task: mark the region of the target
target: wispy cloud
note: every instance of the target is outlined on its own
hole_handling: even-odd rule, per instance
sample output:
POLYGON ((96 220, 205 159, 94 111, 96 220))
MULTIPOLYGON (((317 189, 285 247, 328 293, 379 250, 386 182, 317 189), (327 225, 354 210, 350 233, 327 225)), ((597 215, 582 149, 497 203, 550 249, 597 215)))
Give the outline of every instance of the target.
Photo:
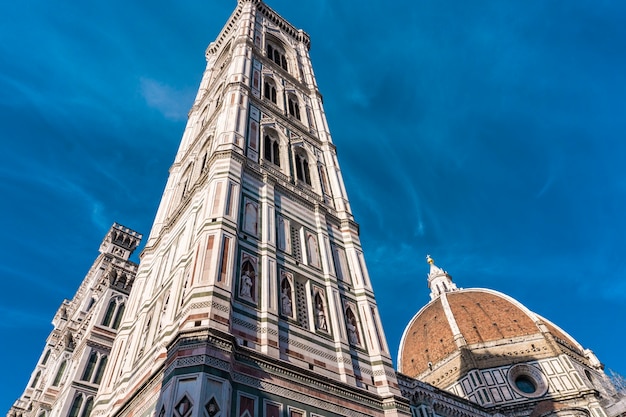
POLYGON ((184 120, 191 105, 194 97, 194 91, 180 91, 158 81, 147 78, 141 78, 140 81, 141 94, 148 105, 162 113, 167 118, 171 120, 184 120))

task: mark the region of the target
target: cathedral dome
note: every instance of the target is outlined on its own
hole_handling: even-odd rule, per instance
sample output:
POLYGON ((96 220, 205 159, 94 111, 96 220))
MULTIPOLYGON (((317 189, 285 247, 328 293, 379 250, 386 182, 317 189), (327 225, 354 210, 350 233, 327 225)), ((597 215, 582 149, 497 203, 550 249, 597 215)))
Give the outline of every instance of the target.
POLYGON ((423 380, 440 387, 446 387, 473 369, 483 369, 540 359, 565 353, 582 361, 586 361, 584 350, 577 342, 554 324, 529 310, 516 300, 502 293, 487 289, 457 289, 449 275, 433 263, 429 257, 431 268, 428 281, 431 292, 431 301, 414 316, 405 329, 400 345, 398 357, 398 370, 405 375, 423 380))

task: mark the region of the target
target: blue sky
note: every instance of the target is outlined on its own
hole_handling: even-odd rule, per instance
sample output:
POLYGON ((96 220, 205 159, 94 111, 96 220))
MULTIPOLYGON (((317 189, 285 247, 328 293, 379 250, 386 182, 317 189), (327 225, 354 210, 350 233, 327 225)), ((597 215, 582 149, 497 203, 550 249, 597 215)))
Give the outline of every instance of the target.
MULTIPOLYGON (((566 330, 610 368, 626 375, 624 320, 626 316, 626 141, 626 3, 600 0, 541 1, 459 0, 384 1, 272 0, 269 5, 312 36, 311 55, 353 210, 361 228, 361 237, 385 329, 394 358, 404 326, 427 299, 425 254, 430 253, 461 287, 488 287, 507 293, 566 330)), ((235 7, 235 1, 123 1, 93 2, 28 0, 0 4, 0 184, 3 237, 0 241, 0 275, 4 286, 0 296, 0 364, 5 376, 0 383, 0 409, 6 410, 23 390, 50 329, 52 316, 64 298, 71 298, 95 257, 102 237, 114 221, 148 234, 205 63, 204 52, 235 7)))

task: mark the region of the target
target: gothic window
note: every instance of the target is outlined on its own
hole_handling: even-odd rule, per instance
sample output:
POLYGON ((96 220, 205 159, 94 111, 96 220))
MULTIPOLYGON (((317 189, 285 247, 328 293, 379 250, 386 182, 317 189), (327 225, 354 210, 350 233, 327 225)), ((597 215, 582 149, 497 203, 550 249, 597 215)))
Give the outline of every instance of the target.
POLYGON ((102 324, 104 326, 109 326, 111 322, 114 312, 117 306, 117 303, 115 299, 111 299, 107 308, 102 324))
POLYGON ((96 371, 93 381, 94 384, 100 384, 108 361, 108 356, 104 355, 100 357, 100 362, 96 371))
POLYGON ((94 351, 90 356, 84 371, 81 379, 84 381, 91 382, 95 384, 100 384, 108 359, 107 355, 102 355, 94 351), (95 376, 93 375, 95 370, 95 376))
POLYGON ((41 375, 41 371, 38 371, 30 386, 31 388, 35 388, 39 380, 41 375))
POLYGON ((97 362, 98 360, 98 355, 96 352, 92 352, 90 356, 87 364, 83 373, 82 380, 85 381, 90 381, 97 362))
POLYGON ((286 71, 288 71, 288 67, 286 58, 284 52, 277 47, 273 46, 269 43, 267 43, 266 48, 266 54, 269 59, 286 71))
POLYGON ((120 298, 112 298, 109 303, 103 320, 101 325, 114 329, 118 329, 125 309, 125 305, 120 298))
POLYGON ((63 360, 65 361, 62 361, 58 369, 55 377, 53 381, 52 386, 59 386, 63 377, 67 364, 67 360, 63 360))
POLYGON ((52 350, 48 349, 45 354, 43 358, 41 364, 45 366, 50 356, 51 351, 52 350))
POLYGON ((83 400, 83 395, 80 395, 80 394, 75 397, 70 409, 68 416, 69 417, 78 417, 84 398, 83 400))
POLYGON ((275 104, 277 104, 277 92, 276 87, 274 83, 270 78, 266 77, 264 81, 263 88, 264 97, 269 100, 275 104))
POLYGON ((115 317, 113 321, 112 328, 117 330, 118 329, 125 310, 125 305, 126 304, 122 303, 118 306, 117 311, 115 317))
POLYGON ((309 185, 311 185, 311 180, 310 176, 309 165, 306 157, 300 153, 296 153, 295 157, 296 171, 296 176, 298 180, 304 182, 309 185))
POLYGON ((284 271, 281 271, 281 286, 280 284, 281 292, 280 298, 281 300, 281 314, 288 317, 293 317, 293 298, 292 287, 291 283, 290 274, 284 271))
POLYGON ((288 98, 288 114, 292 116, 301 121, 300 116, 300 109, 298 99, 292 94, 290 94, 288 98))
POLYGON ((276 138, 266 134, 264 137, 264 159, 280 167, 280 157, 279 142, 276 138))
POLYGON ((82 414, 81 412, 80 417, 89 417, 90 414, 92 410, 94 401, 93 398, 94 397, 89 397, 87 401, 83 407, 82 414))

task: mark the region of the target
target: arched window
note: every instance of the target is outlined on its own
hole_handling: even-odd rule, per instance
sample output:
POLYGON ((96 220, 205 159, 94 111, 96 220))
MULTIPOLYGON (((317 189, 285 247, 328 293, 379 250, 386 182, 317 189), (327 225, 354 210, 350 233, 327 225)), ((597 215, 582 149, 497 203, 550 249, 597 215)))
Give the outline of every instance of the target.
POLYGON ((68 417, 78 417, 83 401, 83 395, 78 394, 80 395, 76 396, 71 406, 70 411, 68 415, 68 417))
POLYGON ((265 78, 264 83, 264 97, 269 100, 275 104, 277 104, 277 91, 274 83, 271 79, 267 78, 265 78))
POLYGON ((96 371, 93 381, 94 384, 100 384, 108 361, 108 356, 104 355, 100 358, 100 362, 96 371))
POLYGON ((30 386, 31 388, 35 388, 39 380, 41 375, 41 371, 38 371, 30 386))
POLYGON ((280 167, 280 156, 279 151, 280 153, 279 143, 276 138, 266 134, 264 137, 264 159, 280 167))
POLYGON ((111 327, 116 330, 118 329, 125 310, 125 305, 126 304, 122 303, 118 306, 117 312, 115 316, 115 318, 111 327))
POLYGON ((90 414, 93 408, 93 404, 94 402, 93 397, 89 397, 83 408, 83 410, 81 414, 80 413, 80 417, 89 417, 90 414))
POLYGON ((92 352, 90 356, 87 364, 83 373, 82 380, 85 381, 91 381, 92 376, 97 362, 98 360, 98 355, 96 352, 92 352))
POLYGON ((296 176, 298 180, 304 182, 309 185, 311 185, 309 166, 308 162, 305 156, 300 154, 301 153, 296 153, 295 159, 296 169, 296 176))
POLYGON ((41 364, 45 366, 50 356, 51 351, 52 350, 48 349, 45 354, 43 358, 41 364))
POLYGON ((107 308, 104 319, 103 318, 102 325, 105 326, 109 326, 111 322, 114 312, 117 306, 117 303, 115 299, 111 299, 107 308))
POLYGON ((290 115, 300 120, 300 112, 298 100, 294 95, 290 95, 288 98, 288 109, 289 115, 290 115))
POLYGON ((65 369, 67 365, 67 361, 65 359, 60 365, 58 369, 52 385, 57 387, 60 383, 62 379, 65 369))
POLYGON ((110 327, 115 330, 118 329, 125 309, 125 305, 120 298, 112 298, 109 303, 102 324, 104 326, 110 327))
POLYGON ((288 71, 288 67, 286 58, 284 52, 277 47, 267 43, 266 46, 266 56, 280 67, 286 71, 288 71))

